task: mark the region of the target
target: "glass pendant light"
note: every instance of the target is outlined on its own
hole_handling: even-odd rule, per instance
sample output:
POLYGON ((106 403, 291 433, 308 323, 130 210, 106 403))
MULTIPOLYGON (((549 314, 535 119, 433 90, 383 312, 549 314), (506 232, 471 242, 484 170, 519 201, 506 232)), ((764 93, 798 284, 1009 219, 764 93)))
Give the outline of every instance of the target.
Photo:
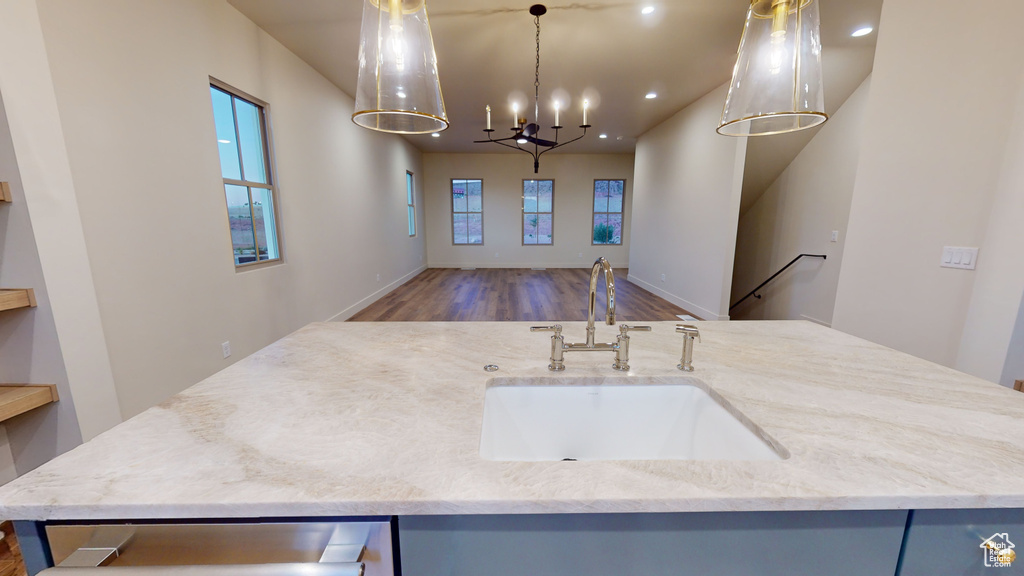
POLYGON ((725 135, 740 136, 771 135, 806 129, 825 122, 829 117, 824 110, 824 97, 821 68, 821 48, 817 0, 752 0, 741 39, 737 60, 718 132, 725 135))
POLYGON ((439 82, 436 59, 424 0, 364 0, 364 5, 359 52, 359 72, 353 121, 362 127, 385 132, 407 134, 422 134, 442 131, 449 126, 439 82))

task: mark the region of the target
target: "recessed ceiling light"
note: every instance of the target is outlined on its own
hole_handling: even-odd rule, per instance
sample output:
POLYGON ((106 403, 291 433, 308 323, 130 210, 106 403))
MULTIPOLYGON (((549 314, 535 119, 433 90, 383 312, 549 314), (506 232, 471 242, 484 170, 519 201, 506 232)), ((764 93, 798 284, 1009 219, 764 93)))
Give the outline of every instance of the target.
POLYGON ((850 35, 853 37, 860 37, 865 36, 873 32, 873 27, 868 26, 857 29, 850 35))
POLYGON ((647 93, 645 97, 647 99, 653 99, 657 98, 657 93, 652 91, 652 92, 647 93))
POLYGON ((642 15, 647 15, 651 14, 655 11, 655 7, 653 6, 645 6, 641 11, 642 15))
POLYGON ((617 136, 616 139, 618 141, 622 141, 623 139, 623 137, 621 136, 617 136))
POLYGON ((431 137, 435 138, 439 138, 441 133, 435 132, 431 134, 431 137))
POLYGON ((607 134, 603 134, 603 133, 599 135, 600 140, 601 139, 606 139, 608 138, 607 134))
POLYGON ((230 140, 220 139, 217 141, 222 144, 230 144, 231 142, 230 140))

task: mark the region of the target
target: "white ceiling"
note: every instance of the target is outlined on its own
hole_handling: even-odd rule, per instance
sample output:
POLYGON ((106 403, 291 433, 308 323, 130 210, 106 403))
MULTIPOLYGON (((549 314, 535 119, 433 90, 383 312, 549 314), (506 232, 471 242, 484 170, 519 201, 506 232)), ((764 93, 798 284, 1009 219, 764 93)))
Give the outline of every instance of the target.
MULTIPOLYGON (((572 98, 572 110, 562 112, 564 126, 577 125, 584 93, 593 105, 592 131, 582 140, 561 150, 574 153, 633 152, 636 138, 729 79, 749 0, 597 0, 573 2, 549 2, 547 14, 541 18, 541 126, 551 126, 550 104, 554 90, 564 91, 572 98), (641 15, 642 6, 656 6, 653 15, 641 15), (659 94, 653 101, 643 98, 650 90, 659 94)), ((428 0, 427 4, 450 126, 440 137, 410 136, 409 141, 425 152, 501 152, 501 146, 471 143, 484 136, 485 105, 492 105, 496 128, 508 123, 510 97, 532 103, 534 63, 534 25, 529 0, 428 0)), ((362 0, 228 0, 235 7, 348 94, 354 94, 357 80, 357 59, 362 0)), ((877 27, 882 0, 820 0, 827 109, 834 112, 870 71, 876 35, 852 39, 849 32, 865 24, 877 27)), ((772 182, 809 139, 809 134, 751 138, 747 183, 754 188, 772 182)))

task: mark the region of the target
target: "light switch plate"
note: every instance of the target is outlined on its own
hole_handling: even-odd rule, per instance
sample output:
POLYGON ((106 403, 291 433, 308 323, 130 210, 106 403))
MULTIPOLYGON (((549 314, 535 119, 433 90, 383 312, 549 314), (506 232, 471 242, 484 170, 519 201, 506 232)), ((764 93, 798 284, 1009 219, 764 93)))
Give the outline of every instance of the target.
POLYGON ((972 270, 976 269, 979 248, 963 247, 950 247, 946 246, 943 250, 942 256, 940 260, 940 266, 946 268, 965 269, 972 270))

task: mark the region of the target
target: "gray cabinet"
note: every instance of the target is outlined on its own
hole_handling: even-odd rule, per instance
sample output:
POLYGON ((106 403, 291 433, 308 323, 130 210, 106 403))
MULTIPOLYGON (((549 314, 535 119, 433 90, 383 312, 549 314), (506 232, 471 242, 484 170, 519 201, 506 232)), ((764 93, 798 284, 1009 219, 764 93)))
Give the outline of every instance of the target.
POLYGON ((894 576, 908 513, 904 511, 819 512, 512 515, 454 516, 403 516, 398 519, 402 576, 614 576, 633 575, 657 576, 894 576))
POLYGON ((964 576, 997 575, 1001 576, 1024 575, 1024 509, 966 509, 962 510, 913 510, 908 527, 899 576, 928 576, 947 575, 964 576), (1010 566, 990 566, 992 558, 986 558, 987 548, 981 548, 993 535, 997 538, 991 544, 997 548, 1006 540, 1014 547, 1017 558, 1010 566))

